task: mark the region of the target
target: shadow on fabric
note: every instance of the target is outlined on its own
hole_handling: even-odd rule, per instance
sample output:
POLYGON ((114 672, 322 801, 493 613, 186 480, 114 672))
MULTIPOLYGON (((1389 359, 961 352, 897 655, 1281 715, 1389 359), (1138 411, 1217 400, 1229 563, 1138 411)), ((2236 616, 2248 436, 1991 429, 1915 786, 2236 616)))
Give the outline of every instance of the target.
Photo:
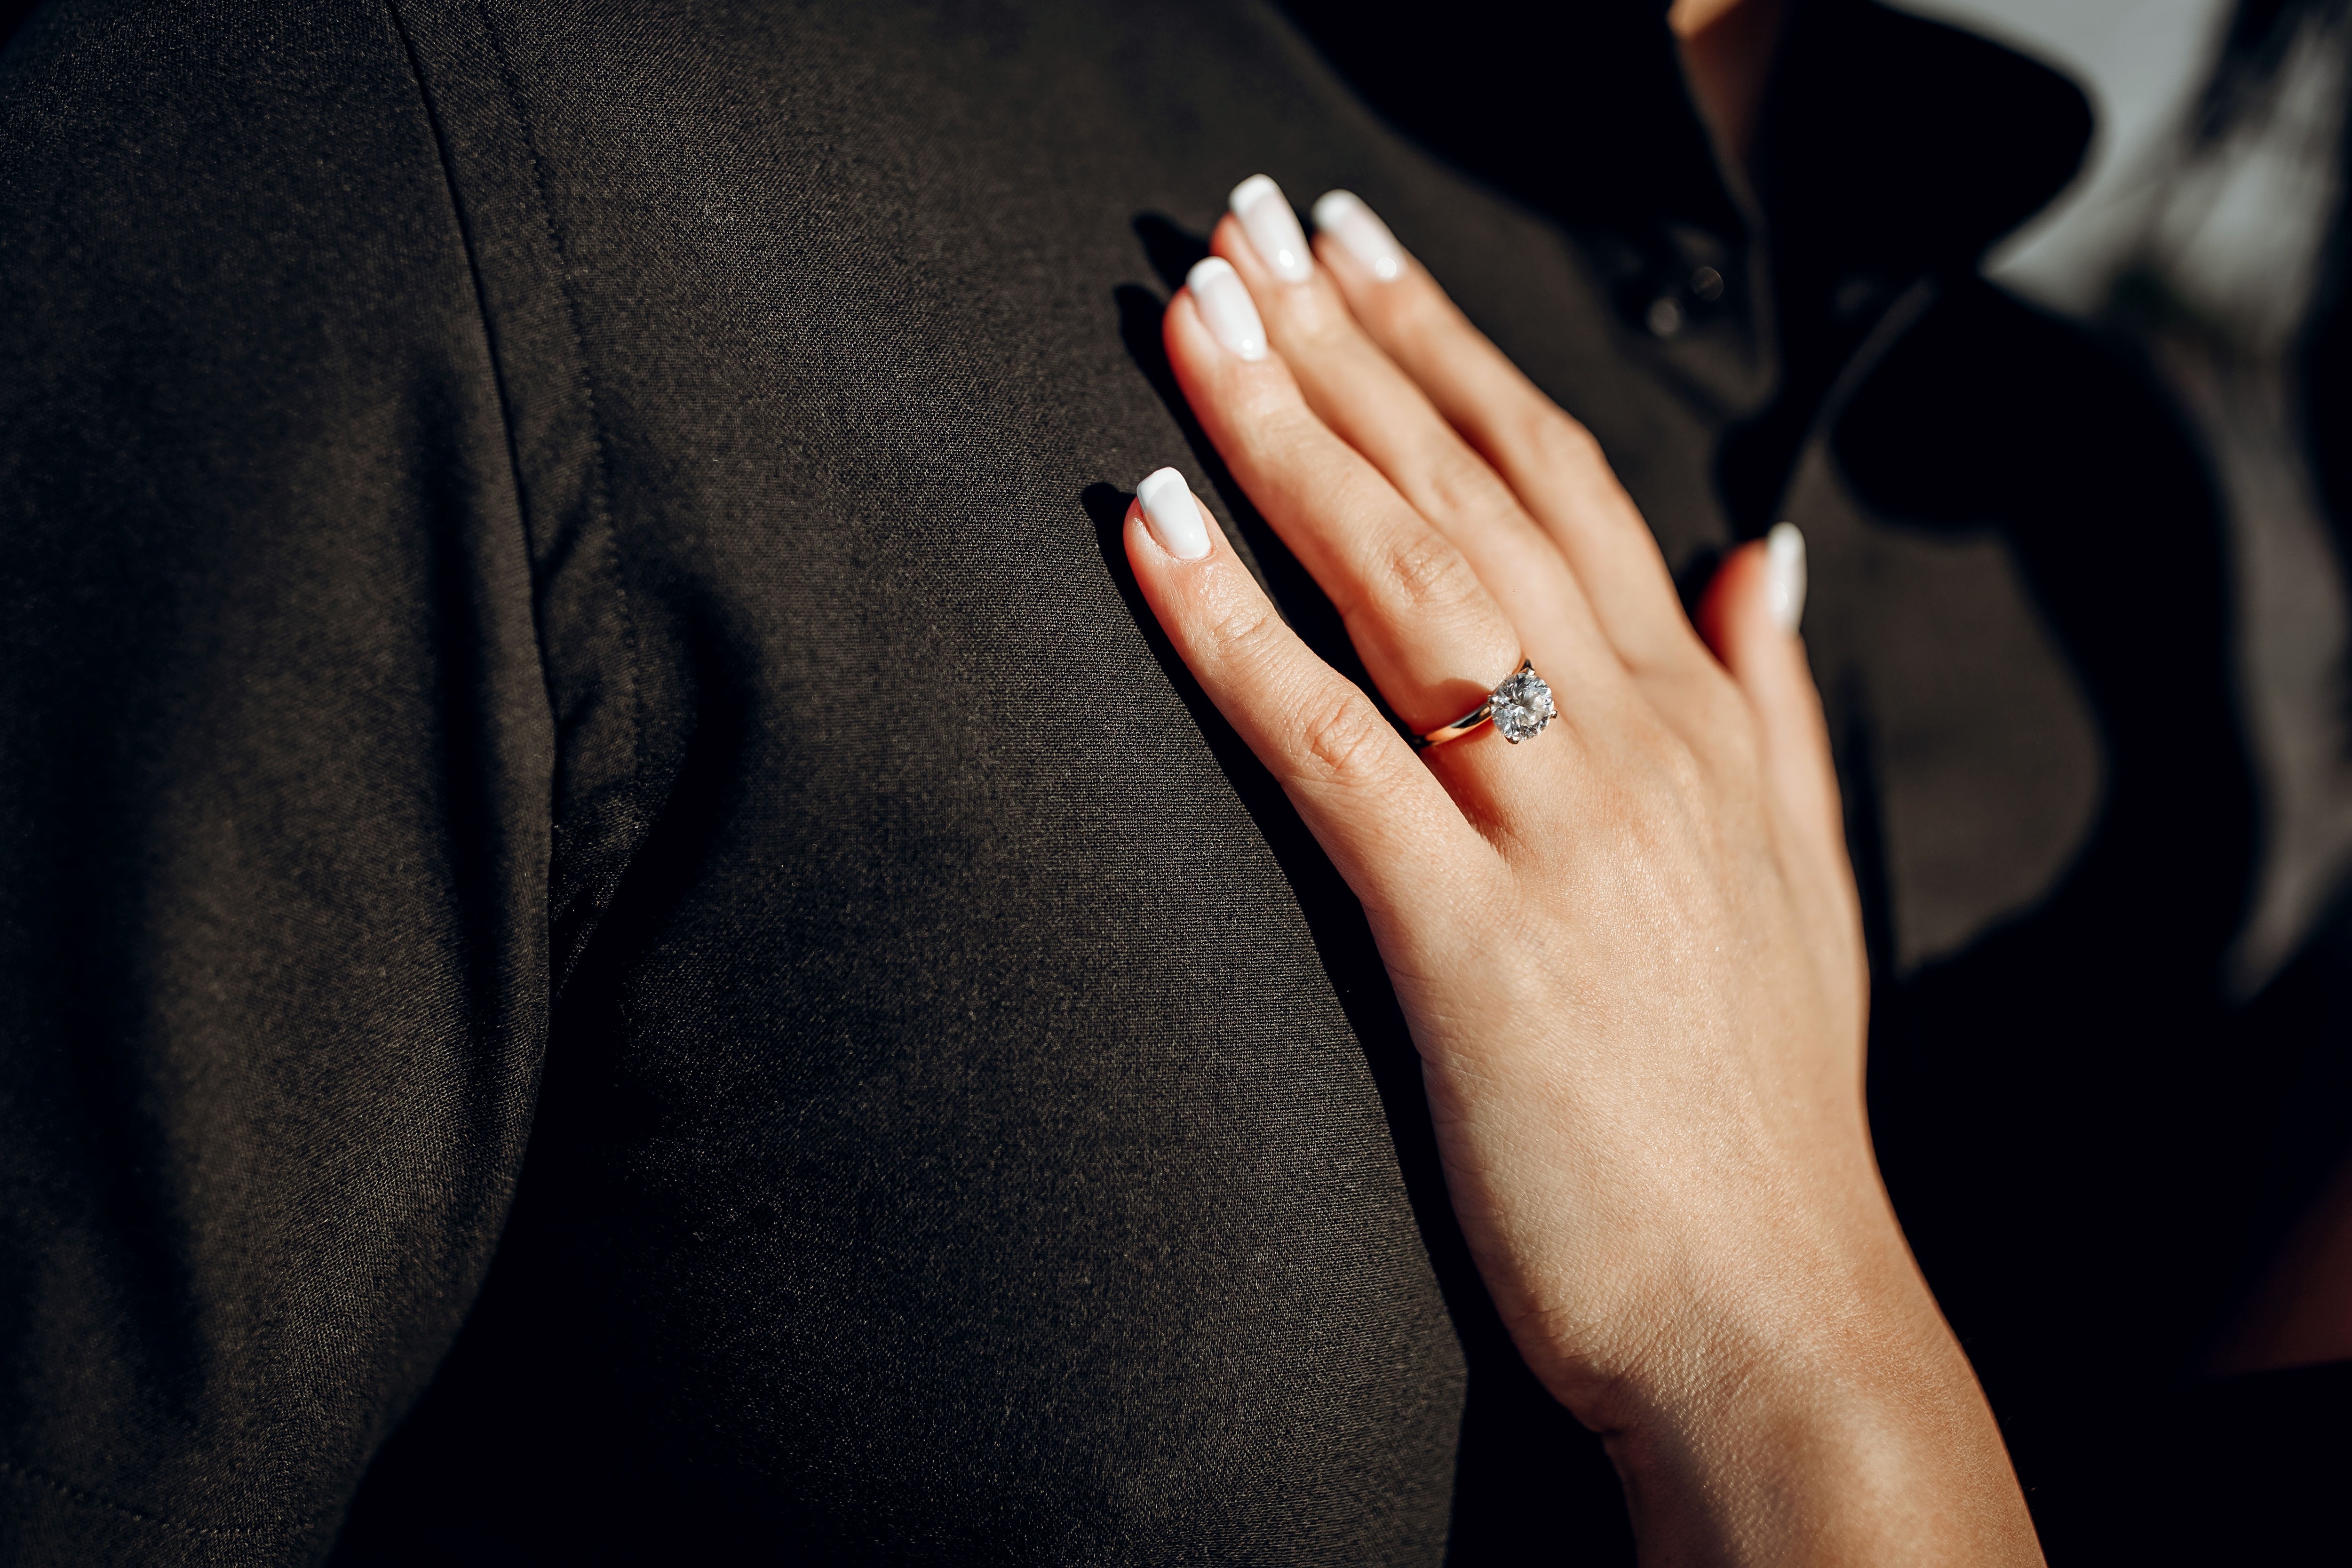
MULTIPOLYGON (((1181 661, 1143 600, 1126 557, 1122 530, 1130 493, 1098 482, 1079 498, 1095 525, 1106 568, 1165 673, 1288 879, 1379 1091, 1413 1213, 1465 1355, 1469 1373, 1447 1563, 1455 1566, 1557 1561, 1568 1551, 1581 1563, 1633 1563, 1635 1552, 1618 1477, 1595 1435, 1581 1426, 1528 1372, 1484 1288, 1450 1207, 1415 1050, 1360 905, 1273 778, 1225 721, 1181 661)), ((1165 303, 1147 288, 1128 284, 1114 291, 1122 339, 1137 366, 1175 419, 1238 549, 1290 624, 1318 654, 1369 691, 1371 688, 1334 608, 1248 500, 1185 403, 1167 361, 1160 327, 1165 303)), ((1142 214, 1133 225, 1154 270, 1171 289, 1206 249, 1205 241, 1161 216, 1142 214)))

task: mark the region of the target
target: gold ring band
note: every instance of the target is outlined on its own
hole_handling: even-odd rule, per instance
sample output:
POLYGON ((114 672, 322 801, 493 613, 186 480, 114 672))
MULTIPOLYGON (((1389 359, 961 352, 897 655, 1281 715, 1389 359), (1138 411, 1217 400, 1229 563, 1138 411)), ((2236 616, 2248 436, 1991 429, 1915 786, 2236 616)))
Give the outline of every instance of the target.
POLYGON ((1507 741, 1515 745, 1539 733, 1558 713, 1549 687, 1533 669, 1531 660, 1524 660, 1516 671, 1496 686, 1481 705, 1463 717, 1412 739, 1415 749, 1426 749, 1463 737, 1492 721, 1507 741))

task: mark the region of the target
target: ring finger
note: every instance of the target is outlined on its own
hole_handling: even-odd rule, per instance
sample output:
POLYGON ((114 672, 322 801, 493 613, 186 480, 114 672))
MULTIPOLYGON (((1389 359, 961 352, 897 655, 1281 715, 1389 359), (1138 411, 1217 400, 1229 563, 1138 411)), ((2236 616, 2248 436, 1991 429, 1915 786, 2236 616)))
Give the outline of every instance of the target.
POLYGON ((1549 625, 1516 628, 1459 550, 1405 500, 1381 473, 1310 412, 1285 362, 1270 352, 1250 294, 1228 262, 1213 258, 1198 265, 1168 310, 1164 331, 1171 364, 1188 401, 1244 489, 1338 608, 1371 679, 1400 719, 1417 734, 1433 730, 1477 706, 1493 686, 1528 657, 1538 668, 1597 668, 1606 645, 1577 647, 1573 629, 1549 625))

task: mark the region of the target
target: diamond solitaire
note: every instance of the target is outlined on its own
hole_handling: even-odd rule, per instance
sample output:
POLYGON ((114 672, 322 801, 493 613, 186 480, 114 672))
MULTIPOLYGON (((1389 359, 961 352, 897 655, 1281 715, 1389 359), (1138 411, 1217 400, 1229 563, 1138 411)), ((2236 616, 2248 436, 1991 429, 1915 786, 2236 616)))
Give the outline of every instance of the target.
POLYGON ((1538 735, 1557 714, 1549 686, 1527 665, 1496 688, 1491 699, 1491 716, 1496 728, 1507 741, 1514 744, 1538 735))
POLYGON ((1512 745, 1538 734, 1558 713, 1549 684, 1534 672, 1531 662, 1523 661, 1518 670, 1498 685, 1480 707, 1454 722, 1412 739, 1416 749, 1424 749, 1462 737, 1491 721, 1512 745))

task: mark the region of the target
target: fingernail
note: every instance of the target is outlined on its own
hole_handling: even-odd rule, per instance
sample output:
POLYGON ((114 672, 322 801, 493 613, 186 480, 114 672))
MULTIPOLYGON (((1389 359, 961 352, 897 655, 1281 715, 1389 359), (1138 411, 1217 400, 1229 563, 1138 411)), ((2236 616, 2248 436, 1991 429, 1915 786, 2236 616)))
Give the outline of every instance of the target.
POLYGON ((1806 546, 1801 530, 1790 521, 1775 523, 1767 535, 1767 602, 1771 616, 1785 631, 1795 632, 1801 618, 1807 590, 1806 546))
POLYGON ((1265 334, 1255 304, 1234 268, 1222 258, 1213 257, 1196 263, 1187 274, 1186 285, 1210 330, 1221 345, 1244 361, 1262 361, 1267 353, 1265 334))
POLYGON ((1174 468, 1161 468, 1139 482, 1136 491, 1151 534, 1162 549, 1178 559, 1197 560, 1208 554, 1211 543, 1201 511, 1182 476, 1174 468))
POLYGON ((1281 279, 1293 284, 1306 282, 1312 275, 1312 258, 1303 232, 1286 199, 1272 178, 1258 174, 1242 182, 1229 195, 1229 207, 1241 223, 1260 259, 1281 279))
POLYGON ((1333 236, 1381 281, 1392 281, 1402 275, 1404 255, 1389 227, 1353 193, 1336 189, 1317 199, 1311 213, 1318 230, 1333 236))

